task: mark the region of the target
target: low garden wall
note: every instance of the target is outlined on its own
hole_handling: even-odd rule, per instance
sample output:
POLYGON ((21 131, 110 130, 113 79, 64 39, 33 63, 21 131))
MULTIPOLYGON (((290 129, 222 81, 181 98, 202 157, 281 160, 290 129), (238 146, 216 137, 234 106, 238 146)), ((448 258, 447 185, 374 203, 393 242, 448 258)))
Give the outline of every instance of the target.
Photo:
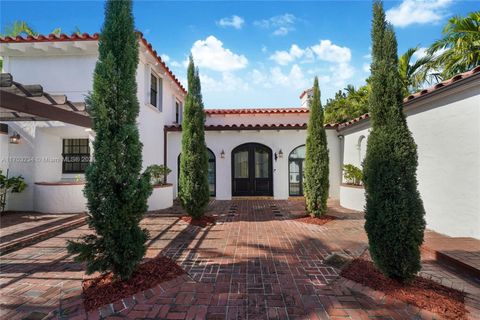
POLYGON ((148 200, 148 211, 160 210, 171 207, 173 204, 173 184, 167 184, 165 185, 159 185, 153 186, 153 190, 151 195, 148 200))
POLYGON ((340 189, 340 205, 345 208, 360 211, 364 211, 365 201, 365 191, 363 186, 359 186, 346 184, 341 184, 340 189))
POLYGON ((83 182, 57 182, 53 183, 47 182, 36 182, 34 188, 34 210, 38 212, 47 213, 74 213, 87 211, 87 202, 84 196, 83 191, 85 183, 83 182))
MULTIPOLYGON (((57 182, 53 183, 47 182, 36 182, 34 188, 34 210, 38 212, 47 213, 74 213, 87 211, 87 201, 83 193, 85 182, 57 182)), ((148 200, 148 211, 160 210, 173 206, 173 187, 171 184, 154 186, 152 193, 148 200)))

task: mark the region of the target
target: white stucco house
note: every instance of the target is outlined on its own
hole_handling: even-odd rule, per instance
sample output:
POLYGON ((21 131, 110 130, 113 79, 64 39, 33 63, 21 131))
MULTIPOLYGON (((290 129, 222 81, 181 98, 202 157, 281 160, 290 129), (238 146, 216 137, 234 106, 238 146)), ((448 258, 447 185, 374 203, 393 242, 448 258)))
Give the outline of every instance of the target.
MULTIPOLYGON (((419 161, 418 173, 419 187, 425 206, 428 228, 448 235, 480 238, 480 67, 473 70, 411 96, 405 100, 405 110, 409 126, 418 145, 419 161)), ((211 196, 221 200, 245 197, 270 197, 274 199, 285 199, 303 195, 303 170, 305 154, 306 128, 309 116, 308 103, 310 90, 302 93, 297 107, 283 108, 206 109, 206 142, 209 149, 209 180, 211 196)), ((11 195, 9 205, 11 210, 33 210, 43 212, 72 212, 86 210, 83 192, 82 172, 89 161, 70 164, 64 160, 71 154, 91 155, 90 145, 96 134, 84 127, 59 121, 29 121, 28 117, 17 119, 4 117, 5 105, 0 110, 0 123, 9 125, 0 134, 1 168, 13 175, 23 174, 29 186, 24 193, 11 195), (21 136, 20 144, 9 143, 9 139, 15 132, 21 136), (17 159, 33 159, 29 164, 17 159)), ((149 201, 150 210, 169 207, 177 194, 181 137, 182 108, 186 91, 144 37, 139 34, 140 58, 137 75, 138 97, 141 107, 138 121, 143 148, 144 167, 153 164, 166 164, 172 171, 167 180, 171 185, 155 193, 149 201)), ((3 71, 12 75, 14 81, 25 84, 41 84, 45 92, 54 95, 67 95, 69 101, 82 101, 92 86, 92 77, 98 50, 98 35, 72 35, 5 38, 0 39, 0 53, 4 60, 3 71)), ((341 206, 362 211, 364 203, 363 187, 347 185, 342 178, 343 164, 353 164, 360 167, 366 151, 366 143, 370 127, 368 114, 347 123, 326 125, 330 162, 330 197, 340 200, 341 206)))

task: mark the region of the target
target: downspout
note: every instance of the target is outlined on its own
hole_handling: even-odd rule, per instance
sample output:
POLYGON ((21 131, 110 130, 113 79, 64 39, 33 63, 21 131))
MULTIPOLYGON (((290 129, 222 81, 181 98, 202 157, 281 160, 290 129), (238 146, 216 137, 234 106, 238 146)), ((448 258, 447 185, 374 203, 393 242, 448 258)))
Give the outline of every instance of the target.
MULTIPOLYGON (((168 128, 164 127, 164 156, 163 163, 166 168, 167 166, 167 129, 168 128)), ((167 182, 167 175, 164 175, 164 184, 168 183, 167 182)))

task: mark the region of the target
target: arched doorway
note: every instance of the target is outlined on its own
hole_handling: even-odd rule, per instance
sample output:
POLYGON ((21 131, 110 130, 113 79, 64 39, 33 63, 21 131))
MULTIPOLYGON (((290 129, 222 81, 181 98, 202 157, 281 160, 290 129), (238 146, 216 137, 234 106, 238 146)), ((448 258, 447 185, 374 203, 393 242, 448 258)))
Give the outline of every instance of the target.
MULTIPOLYGON (((210 196, 215 197, 216 195, 216 161, 215 154, 209 149, 207 149, 208 159, 208 178, 209 190, 210 196)), ((177 187, 179 191, 180 185, 180 181, 179 183, 180 175, 180 160, 181 154, 178 155, 177 162, 178 173, 177 178, 177 187)))
POLYGON ((289 196, 303 196, 304 167, 305 161, 306 149, 305 145, 301 145, 303 146, 299 146, 292 151, 289 156, 289 196))
POLYGON ((236 147, 232 152, 232 196, 273 196, 273 179, 272 150, 266 146, 256 143, 248 143, 236 147))

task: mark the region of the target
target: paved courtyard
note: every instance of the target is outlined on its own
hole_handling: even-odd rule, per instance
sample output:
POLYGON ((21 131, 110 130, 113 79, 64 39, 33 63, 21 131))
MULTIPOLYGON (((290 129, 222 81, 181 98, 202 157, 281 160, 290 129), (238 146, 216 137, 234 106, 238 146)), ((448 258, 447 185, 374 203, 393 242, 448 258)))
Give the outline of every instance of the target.
MULTIPOLYGON (((169 256, 184 268, 187 274, 159 286, 106 306, 88 314, 88 318, 189 319, 362 319, 370 317, 389 319, 431 318, 434 316, 407 305, 379 297, 371 297, 350 289, 338 276, 339 270, 326 264, 325 258, 336 251, 354 258, 363 253, 367 246, 362 214, 343 209, 333 202, 329 204, 330 214, 340 218, 322 226, 306 224, 294 220, 294 215, 301 215, 303 211, 301 201, 241 200, 235 201, 212 201, 208 209, 209 214, 217 215, 218 223, 204 229, 188 225, 171 214, 174 210, 148 215, 141 223, 149 230, 151 238, 147 256, 153 257, 160 253, 169 256)), ((2 256, 0 289, 2 318, 15 319, 40 319, 44 317, 54 319, 87 318, 81 299, 81 282, 84 277, 84 267, 72 261, 65 248, 65 242, 89 231, 85 226, 2 256)), ((442 268, 430 263, 425 273, 442 281, 442 268)), ((465 290, 479 294, 478 286, 470 284, 465 290)), ((479 303, 474 299, 471 303, 479 303)))

